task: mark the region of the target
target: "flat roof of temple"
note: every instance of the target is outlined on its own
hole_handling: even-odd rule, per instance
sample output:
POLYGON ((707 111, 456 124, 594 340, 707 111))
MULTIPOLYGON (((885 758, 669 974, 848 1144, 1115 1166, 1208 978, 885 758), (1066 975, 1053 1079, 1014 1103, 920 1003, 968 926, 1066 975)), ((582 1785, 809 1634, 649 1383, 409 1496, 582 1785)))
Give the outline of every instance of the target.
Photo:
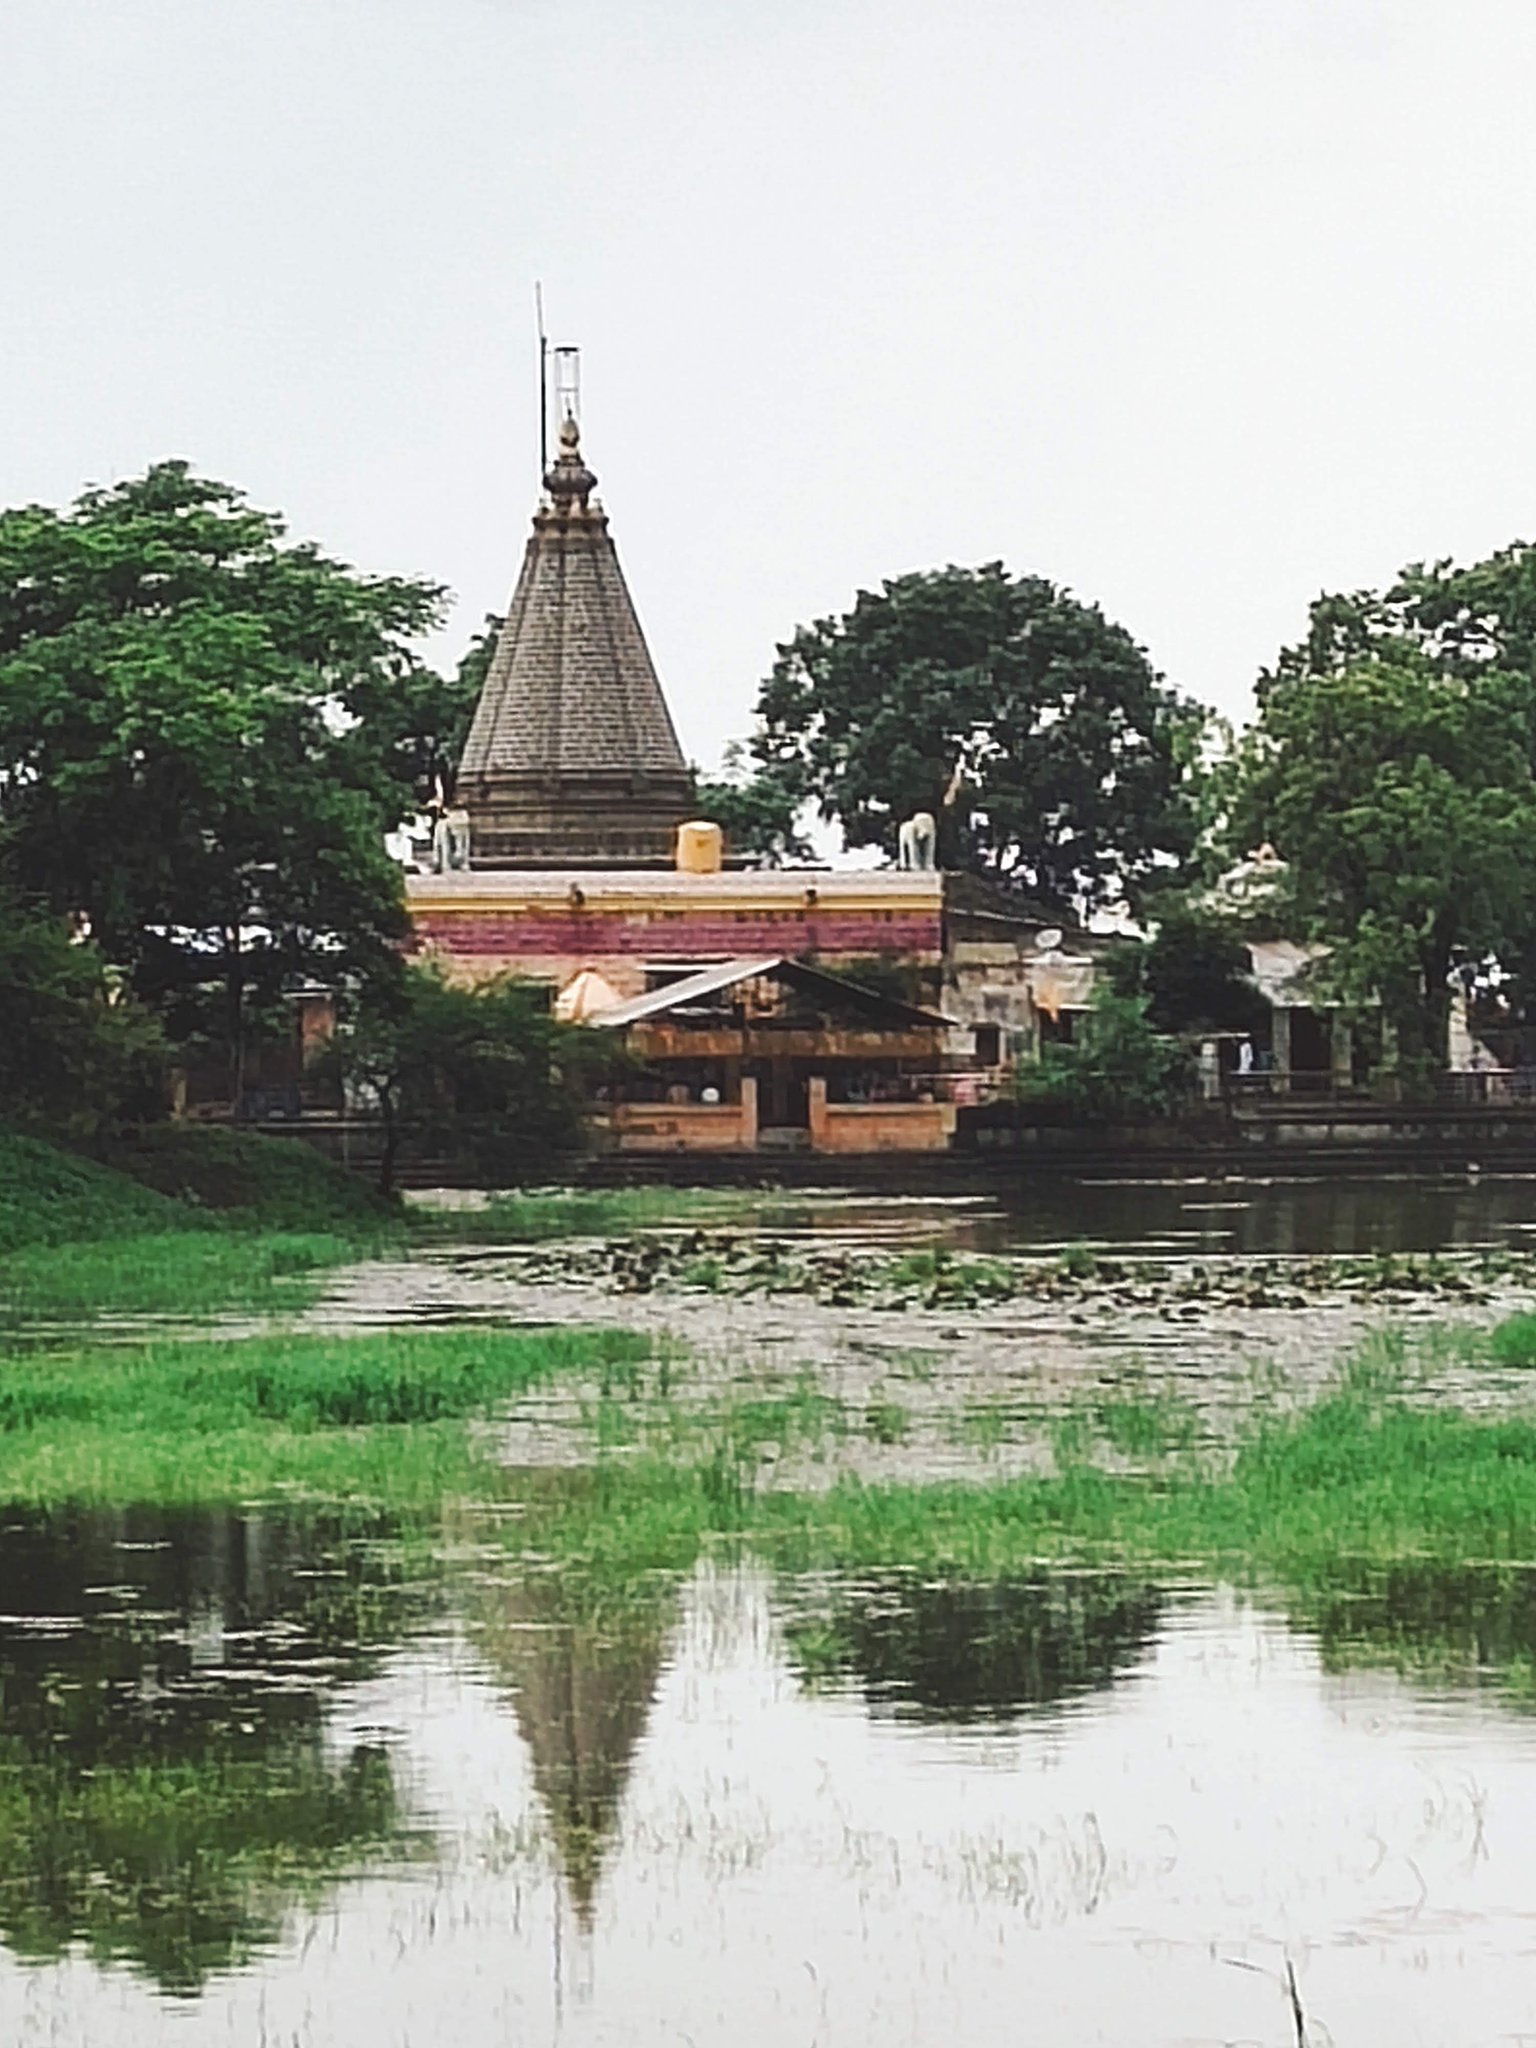
POLYGON ((700 875, 671 868, 555 868, 486 869, 435 873, 406 872, 406 895, 411 904, 493 908, 521 902, 569 902, 575 889, 583 900, 624 898, 653 901, 708 902, 723 906, 794 902, 916 904, 938 908, 944 901, 946 876, 939 872, 890 869, 727 869, 700 875))

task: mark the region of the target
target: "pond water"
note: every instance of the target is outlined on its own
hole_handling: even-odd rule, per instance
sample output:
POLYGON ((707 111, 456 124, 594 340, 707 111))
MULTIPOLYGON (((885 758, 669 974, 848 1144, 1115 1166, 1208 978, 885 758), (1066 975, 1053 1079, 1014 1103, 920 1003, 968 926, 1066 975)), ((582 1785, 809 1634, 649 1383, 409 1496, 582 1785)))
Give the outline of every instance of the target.
POLYGON ((900 1245, 939 1245, 986 1252, 1056 1248, 1081 1242, 1160 1256, 1407 1253, 1487 1246, 1530 1248, 1536 1238, 1536 1175, 1471 1172, 1459 1174, 1365 1178, 1232 1176, 1135 1181, 1020 1178, 1018 1185, 997 1196, 936 1200, 831 1195, 781 1198, 787 1212, 817 1236, 847 1234, 861 1241, 900 1245))
POLYGON ((854 1584, 777 1582, 750 1562, 638 1588, 632 1601, 582 1614, 486 1520, 440 1531, 433 1575, 406 1570, 386 1531, 253 1514, 9 1519, 0 1532, 0 1806, 6 1850, 0 1892, 0 2032, 9 2046, 282 2043, 284 2048, 436 2048, 498 2041, 737 2048, 743 2043, 1296 2043, 1291 1976, 1311 2043, 1471 2044, 1536 2037, 1536 1716, 1523 1704, 1536 1656, 1536 1585, 1525 1573, 1411 1571, 1287 1596, 1059 1573, 992 1588, 885 1578, 854 1584))

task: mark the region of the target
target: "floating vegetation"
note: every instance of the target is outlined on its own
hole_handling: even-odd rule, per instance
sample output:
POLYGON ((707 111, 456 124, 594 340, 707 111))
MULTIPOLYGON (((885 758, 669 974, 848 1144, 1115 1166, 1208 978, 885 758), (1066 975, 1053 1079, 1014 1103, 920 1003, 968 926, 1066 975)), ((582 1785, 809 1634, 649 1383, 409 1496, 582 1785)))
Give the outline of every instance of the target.
POLYGON ((439 1207, 420 1200, 410 1205, 410 1219, 414 1234, 431 1239, 502 1243, 600 1237, 643 1230, 733 1221, 788 1228, 797 1226, 808 1214, 805 1202, 759 1191, 644 1185, 609 1189, 552 1188, 495 1193, 480 1203, 439 1207))
POLYGON ((611 1293, 694 1292, 740 1297, 799 1295, 833 1308, 966 1310, 1013 1302, 1105 1306, 1193 1319, 1218 1309, 1301 1309, 1324 1297, 1388 1303, 1431 1302, 1482 1303, 1514 1283, 1536 1284, 1536 1253, 1491 1247, 1454 1255, 1274 1256, 1187 1260, 1117 1257, 1076 1245, 1057 1255, 980 1255, 937 1248, 896 1254, 722 1229, 695 1229, 591 1243, 541 1246, 508 1254, 511 1273, 525 1283, 591 1284, 611 1293))

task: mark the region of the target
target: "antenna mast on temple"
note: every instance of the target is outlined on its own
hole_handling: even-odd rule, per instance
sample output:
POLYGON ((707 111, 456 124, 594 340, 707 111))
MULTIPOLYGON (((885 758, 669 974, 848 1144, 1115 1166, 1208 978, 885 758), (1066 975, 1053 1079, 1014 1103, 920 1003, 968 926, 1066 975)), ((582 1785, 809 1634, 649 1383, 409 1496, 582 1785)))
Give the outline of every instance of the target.
POLYGON ((549 466, 548 447, 548 405, 547 372, 548 344, 544 322, 541 282, 535 282, 536 321, 539 355, 540 474, 541 478, 549 466))

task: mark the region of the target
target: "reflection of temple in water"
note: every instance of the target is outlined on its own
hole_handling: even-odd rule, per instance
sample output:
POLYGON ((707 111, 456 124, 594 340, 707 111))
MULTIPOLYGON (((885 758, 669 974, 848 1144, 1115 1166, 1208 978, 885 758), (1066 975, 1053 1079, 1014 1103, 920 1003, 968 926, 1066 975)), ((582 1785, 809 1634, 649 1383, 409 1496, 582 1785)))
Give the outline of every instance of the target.
POLYGON ((572 1604, 564 1588, 553 1577, 530 1575, 484 1591, 476 1600, 471 1617, 476 1643, 508 1690, 574 1909, 582 1925, 589 1928, 605 1853, 617 1826, 622 1800, 654 1697, 672 1614, 651 1595, 617 1599, 587 1612, 572 1604))

